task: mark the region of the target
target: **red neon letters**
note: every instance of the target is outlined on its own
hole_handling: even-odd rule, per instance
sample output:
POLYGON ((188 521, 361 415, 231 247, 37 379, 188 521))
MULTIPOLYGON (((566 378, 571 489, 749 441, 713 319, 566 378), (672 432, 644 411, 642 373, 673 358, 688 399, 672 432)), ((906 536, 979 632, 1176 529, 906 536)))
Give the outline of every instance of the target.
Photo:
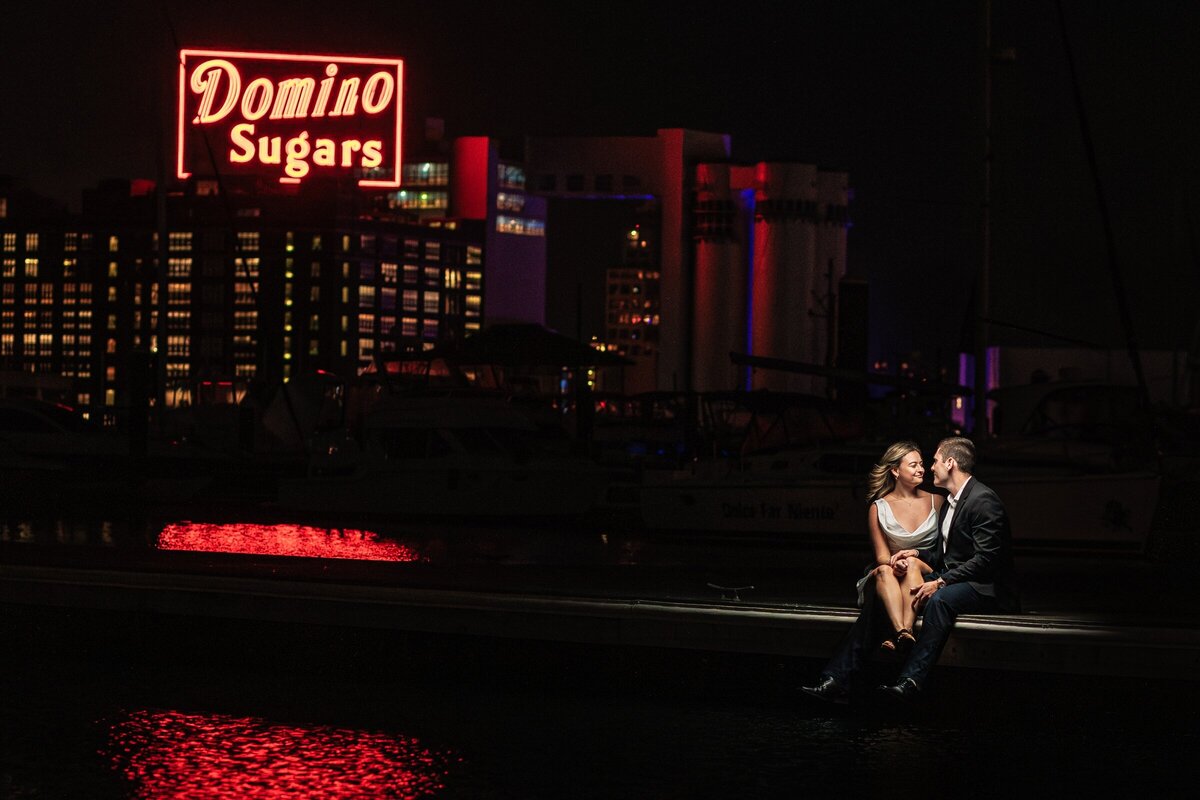
POLYGON ((312 174, 357 173, 360 187, 387 188, 399 186, 403 61, 394 59, 197 50, 180 51, 177 177, 188 178, 195 170, 277 176, 280 182, 297 183, 312 174))

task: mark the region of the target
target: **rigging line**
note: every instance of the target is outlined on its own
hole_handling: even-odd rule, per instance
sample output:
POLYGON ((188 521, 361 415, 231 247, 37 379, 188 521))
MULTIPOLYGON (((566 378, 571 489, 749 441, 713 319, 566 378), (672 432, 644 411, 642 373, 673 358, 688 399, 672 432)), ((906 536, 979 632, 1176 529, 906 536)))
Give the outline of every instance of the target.
POLYGON ((1064 336, 1040 329, 999 320, 992 318, 984 318, 983 322, 996 327, 1002 327, 1039 335, 1044 337, 1085 347, 1098 350, 1107 350, 1108 348, 1100 344, 1064 336))
POLYGON ((1097 164, 1095 150, 1081 92, 1078 76, 1068 33, 1062 0, 1056 0, 1056 7, 1062 41, 1071 79, 1074 100, 1088 163, 1095 187, 1108 256, 1108 263, 1121 321, 1126 336, 1128 352, 1139 389, 1140 400, 1144 407, 1149 407, 1149 395, 1126 293, 1116 256, 1115 242, 1107 203, 1097 164))

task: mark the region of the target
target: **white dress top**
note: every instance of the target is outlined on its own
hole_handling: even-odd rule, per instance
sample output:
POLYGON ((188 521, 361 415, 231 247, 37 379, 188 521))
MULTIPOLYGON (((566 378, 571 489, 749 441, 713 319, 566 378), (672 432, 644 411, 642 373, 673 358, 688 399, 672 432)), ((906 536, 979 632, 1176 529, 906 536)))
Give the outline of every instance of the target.
MULTIPOLYGON (((937 511, 932 493, 930 499, 930 511, 926 518, 912 532, 905 529, 896 518, 889 503, 882 497, 875 501, 877 517, 891 554, 906 549, 920 550, 933 546, 939 536, 937 511)), ((865 574, 856 584, 858 606, 864 603, 863 589, 875 565, 871 565, 865 574)))

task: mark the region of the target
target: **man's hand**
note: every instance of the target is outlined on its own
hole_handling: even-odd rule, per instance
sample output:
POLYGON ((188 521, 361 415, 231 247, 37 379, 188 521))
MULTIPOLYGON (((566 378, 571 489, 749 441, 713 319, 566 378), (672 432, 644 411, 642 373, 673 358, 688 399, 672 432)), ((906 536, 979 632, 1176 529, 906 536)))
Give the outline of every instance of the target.
POLYGON ((910 594, 913 595, 912 606, 915 610, 920 611, 928 601, 942 586, 940 579, 925 582, 921 585, 910 590, 910 594))
POLYGON ((907 558, 898 559, 892 558, 891 565, 894 575, 899 579, 903 579, 907 572, 909 566, 909 562, 907 558))

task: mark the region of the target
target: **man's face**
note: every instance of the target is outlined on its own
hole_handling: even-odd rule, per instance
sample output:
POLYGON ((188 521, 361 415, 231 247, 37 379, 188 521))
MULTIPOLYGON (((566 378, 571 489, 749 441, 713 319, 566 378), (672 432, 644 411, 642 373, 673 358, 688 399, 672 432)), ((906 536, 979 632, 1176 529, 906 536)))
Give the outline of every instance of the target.
POLYGON ((930 466, 930 470, 933 476, 933 482, 935 486, 941 487, 945 486, 949 476, 949 469, 946 462, 943 457, 942 451, 940 449, 935 452, 933 461, 930 466))

